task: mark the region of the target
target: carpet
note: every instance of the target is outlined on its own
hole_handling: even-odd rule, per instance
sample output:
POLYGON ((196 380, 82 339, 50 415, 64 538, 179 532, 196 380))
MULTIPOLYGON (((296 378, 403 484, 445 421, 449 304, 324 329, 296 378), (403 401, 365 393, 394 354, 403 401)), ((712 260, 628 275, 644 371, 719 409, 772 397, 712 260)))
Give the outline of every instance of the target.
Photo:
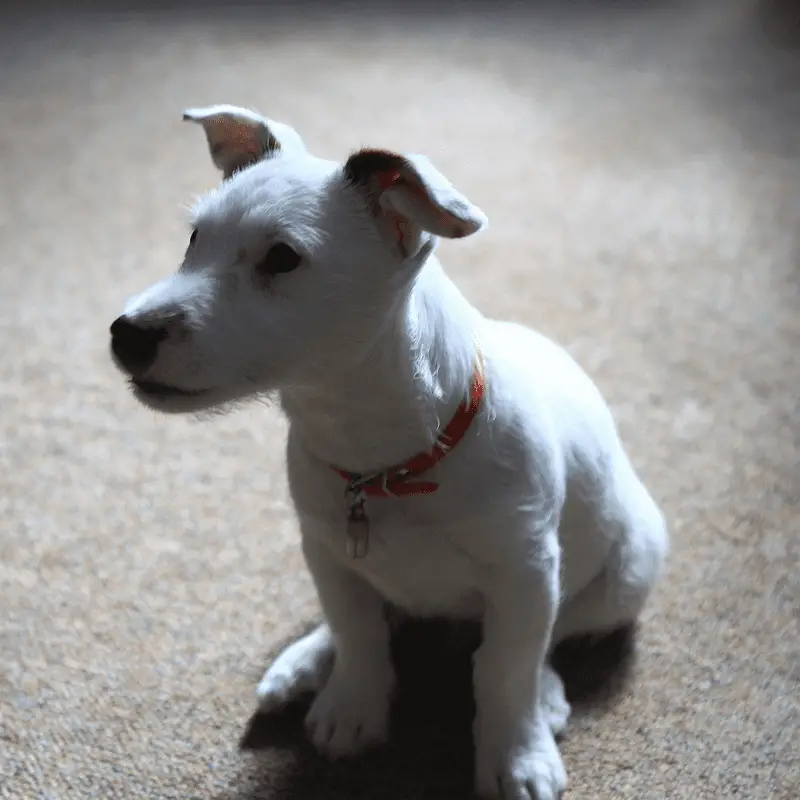
POLYGON ((610 402, 634 462, 668 517, 674 543, 668 569, 643 617, 624 681, 581 702, 562 746, 573 798, 788 798, 798 796, 800 765, 800 572, 800 64, 791 3, 584 2, 376 6, 370 3, 222 5, 172 2, 6 6, 0 31, 0 331, 0 797, 16 800, 107 798, 446 800, 471 796, 468 660, 442 650, 427 670, 414 653, 443 644, 439 629, 424 630, 398 646, 405 676, 394 736, 387 748, 355 762, 331 765, 315 757, 301 737, 299 711, 278 720, 252 722, 255 685, 274 652, 315 622, 319 609, 301 557, 283 469, 284 422, 274 408, 257 405, 208 421, 156 416, 135 404, 107 357, 108 326, 129 296, 175 268, 186 244, 186 204, 217 182, 200 130, 180 122, 183 107, 223 102, 247 105, 294 125, 318 154, 343 159, 355 147, 371 145, 426 153, 489 216, 490 228, 474 240, 441 244, 441 260, 465 293, 488 314, 530 323, 564 344, 594 377, 610 402))

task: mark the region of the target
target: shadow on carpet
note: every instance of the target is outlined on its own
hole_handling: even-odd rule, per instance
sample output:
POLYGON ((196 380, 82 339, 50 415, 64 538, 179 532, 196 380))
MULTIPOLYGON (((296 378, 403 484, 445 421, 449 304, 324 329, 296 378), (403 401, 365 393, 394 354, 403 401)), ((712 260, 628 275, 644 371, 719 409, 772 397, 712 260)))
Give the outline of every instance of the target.
MULTIPOLYGON (((471 655, 481 641, 478 625, 454 625, 439 621, 412 621, 401 626, 393 640, 393 656, 397 671, 398 685, 389 744, 364 756, 333 763, 317 755, 303 734, 303 718, 309 702, 299 703, 278 714, 253 716, 239 745, 256 756, 248 787, 230 800, 346 798, 353 800, 445 800, 472 797, 473 761, 471 724, 475 709, 472 691, 471 655), (281 758, 279 770, 274 753, 289 752, 288 767, 281 758)), ((589 709, 610 708, 627 687, 635 661, 635 630, 628 627, 600 639, 584 637, 563 642, 554 653, 553 665, 562 677, 576 718, 589 709)))

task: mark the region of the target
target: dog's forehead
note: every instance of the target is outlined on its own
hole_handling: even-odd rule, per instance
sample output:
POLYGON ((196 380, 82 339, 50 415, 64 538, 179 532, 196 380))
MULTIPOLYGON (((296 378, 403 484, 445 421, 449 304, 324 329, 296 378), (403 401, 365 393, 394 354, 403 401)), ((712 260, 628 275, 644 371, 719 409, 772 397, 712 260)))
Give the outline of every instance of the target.
POLYGON ((216 188, 200 198, 194 209, 193 216, 198 226, 204 222, 231 223, 256 213, 268 214, 278 211, 283 217, 293 209, 300 215, 306 218, 314 213, 341 167, 338 163, 303 154, 270 158, 253 165, 235 174, 216 188))

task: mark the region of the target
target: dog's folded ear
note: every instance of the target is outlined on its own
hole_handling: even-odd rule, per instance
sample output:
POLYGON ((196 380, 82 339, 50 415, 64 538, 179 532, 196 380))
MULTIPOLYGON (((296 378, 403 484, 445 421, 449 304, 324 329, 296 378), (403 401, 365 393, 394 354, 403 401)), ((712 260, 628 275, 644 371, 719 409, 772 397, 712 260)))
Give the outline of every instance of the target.
POLYGON ((383 150, 363 149, 351 155, 345 165, 345 177, 348 182, 366 192, 372 211, 378 218, 386 235, 398 245, 404 256, 411 256, 419 250, 421 232, 425 231, 434 235, 453 239, 467 237, 487 225, 487 219, 483 212, 453 187, 451 183, 440 173, 427 157, 414 154, 398 154, 383 150))
POLYGON ((233 173, 261 160, 290 150, 305 149, 302 139, 290 126, 270 120, 251 110, 230 105, 215 105, 210 107, 185 109, 183 119, 201 124, 204 129, 213 163, 222 171, 225 178, 229 178, 233 173))

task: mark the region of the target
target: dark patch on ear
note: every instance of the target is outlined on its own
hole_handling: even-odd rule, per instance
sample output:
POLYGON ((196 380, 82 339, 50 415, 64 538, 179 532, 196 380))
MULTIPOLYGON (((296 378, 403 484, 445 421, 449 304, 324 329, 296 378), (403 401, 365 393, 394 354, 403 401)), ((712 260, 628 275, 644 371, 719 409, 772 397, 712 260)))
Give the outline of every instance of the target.
POLYGON ((345 165, 344 171, 347 182, 357 185, 367 185, 369 180, 378 173, 392 171, 400 171, 407 166, 405 159, 398 155, 384 150, 368 148, 364 148, 352 154, 345 165))
MULTIPOLYGON (((228 169, 228 174, 224 177, 228 179, 280 151, 282 147, 271 131, 265 130, 262 139, 259 149, 253 148, 246 156, 242 155, 238 163, 228 169)), ((209 142, 212 159, 216 160, 227 151, 231 149, 231 143, 224 141, 218 141, 213 143, 209 142)))
MULTIPOLYGON (((253 152, 246 158, 232 168, 226 179, 230 178, 280 151, 281 145, 271 132, 266 132, 261 150, 260 152, 253 152)), ((227 147, 222 143, 217 143, 211 147, 212 157, 216 157, 227 147)))
POLYGON ((274 136, 271 131, 268 131, 264 145, 262 155, 266 155, 268 153, 277 152, 281 150, 280 142, 274 136))

